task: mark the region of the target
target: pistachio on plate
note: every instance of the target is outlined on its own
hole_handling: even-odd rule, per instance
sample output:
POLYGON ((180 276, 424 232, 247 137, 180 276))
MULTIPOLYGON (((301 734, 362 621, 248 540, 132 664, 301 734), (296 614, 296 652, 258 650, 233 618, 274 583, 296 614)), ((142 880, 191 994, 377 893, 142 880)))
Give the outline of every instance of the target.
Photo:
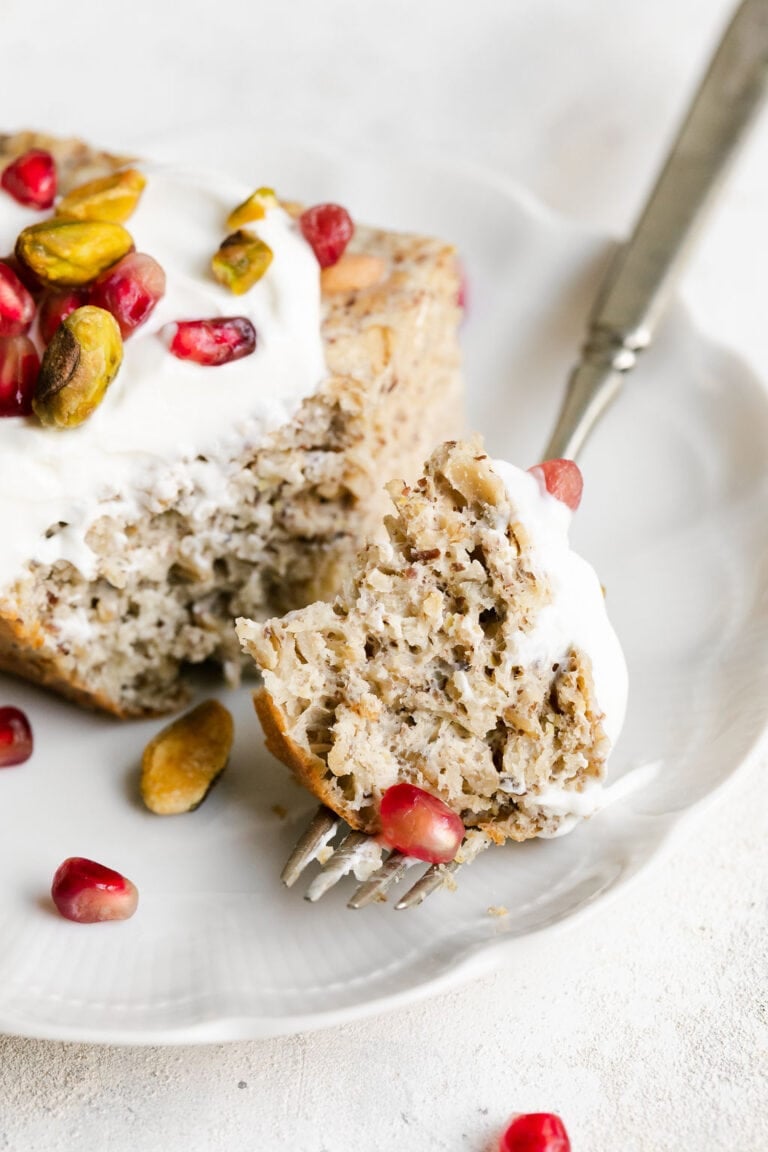
POLYGON ((47 286, 79 286, 89 283, 133 249, 132 237, 121 224, 97 220, 77 220, 58 216, 25 228, 19 235, 16 245, 16 256, 47 286))
POLYGON ((214 699, 203 702, 162 730, 145 748, 142 761, 141 792, 145 804, 152 811, 161 815, 182 814, 193 810, 202 803, 213 784, 226 767, 233 743, 234 727, 231 713, 214 699))
POLYGON ((215 278, 235 294, 240 295, 249 290, 265 274, 271 263, 273 256, 272 249, 258 237, 244 230, 240 230, 225 238, 212 260, 212 268, 215 278))
POLYGON ((70 313, 58 327, 44 354, 32 403, 33 410, 44 425, 66 428, 81 425, 100 404, 122 361, 123 345, 118 325, 113 316, 105 310, 91 305, 85 305, 70 313))
POLYGON ((122 224, 134 213, 146 184, 146 178, 137 170, 130 167, 107 176, 89 181, 73 189, 63 197, 56 207, 56 215, 85 220, 105 221, 122 224))

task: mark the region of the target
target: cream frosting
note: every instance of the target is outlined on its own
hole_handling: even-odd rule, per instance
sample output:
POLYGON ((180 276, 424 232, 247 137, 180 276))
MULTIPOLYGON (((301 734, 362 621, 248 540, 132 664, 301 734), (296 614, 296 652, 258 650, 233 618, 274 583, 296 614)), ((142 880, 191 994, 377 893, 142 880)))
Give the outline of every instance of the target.
POLYGON ((491 465, 505 485, 514 514, 523 526, 530 545, 530 560, 536 573, 550 584, 551 600, 539 613, 531 630, 518 632, 504 655, 509 664, 552 666, 564 659, 571 648, 580 648, 591 660, 597 702, 604 715, 603 727, 612 745, 618 740, 625 716, 628 685, 627 667, 619 641, 608 619, 603 591, 594 569, 569 547, 568 532, 573 515, 569 507, 548 492, 542 478, 498 459, 491 465))
MULTIPOLYGON (((147 323, 125 342, 123 363, 101 406, 81 427, 67 430, 44 428, 33 418, 0 418, 0 590, 18 576, 25 562, 68 560, 89 577, 95 576, 95 556, 84 540, 90 525, 104 510, 103 501, 110 500, 123 514, 139 516, 148 507, 146 494, 152 490, 177 491, 195 469, 211 500, 217 500, 217 470, 198 459, 209 454, 234 460, 242 446, 257 446, 270 432, 290 420, 304 398, 313 393, 326 373, 321 333, 320 289, 317 260, 294 221, 280 208, 269 209, 264 219, 249 225, 272 249, 274 257, 266 275, 244 295, 236 296, 212 279, 209 261, 227 233, 226 217, 253 189, 232 180, 142 165, 148 183, 135 213, 127 223, 138 251, 152 255, 165 270, 168 289, 147 323), (160 330, 171 321, 236 315, 248 317, 257 331, 257 348, 251 356, 212 368, 176 359, 168 350, 160 330), (47 530, 61 522, 68 527, 47 537, 47 530)), ((43 217, 2 193, 0 197, 0 251, 12 251, 19 230, 43 217)))

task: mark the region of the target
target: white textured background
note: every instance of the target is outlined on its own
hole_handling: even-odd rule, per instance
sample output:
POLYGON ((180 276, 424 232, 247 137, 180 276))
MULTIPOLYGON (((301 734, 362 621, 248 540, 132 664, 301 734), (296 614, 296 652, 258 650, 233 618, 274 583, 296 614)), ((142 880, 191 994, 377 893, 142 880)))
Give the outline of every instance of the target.
MULTIPOLYGON (((664 863, 609 906, 565 933, 529 943, 514 964, 454 994, 379 1019, 315 1035, 202 1049, 124 1049, 42 1043, 0 1037, 0 1149, 15 1152, 120 1152, 137 1149, 317 1152, 466 1150, 489 1152, 508 1113, 541 1108, 563 1113, 577 1152, 760 1152, 768 1148, 768 972, 766 928, 768 814, 764 765, 744 775, 703 815, 664 863)), ((2 128, 39 125, 146 152, 173 129, 259 121, 304 139, 315 135, 381 146, 421 142, 505 170, 563 213, 619 232, 628 226, 707 52, 731 5, 721 0, 257 0, 113 3, 0 0, 2 128)), ((750 142, 686 283, 686 294, 710 332, 735 344, 768 380, 768 215, 768 121, 750 142)))

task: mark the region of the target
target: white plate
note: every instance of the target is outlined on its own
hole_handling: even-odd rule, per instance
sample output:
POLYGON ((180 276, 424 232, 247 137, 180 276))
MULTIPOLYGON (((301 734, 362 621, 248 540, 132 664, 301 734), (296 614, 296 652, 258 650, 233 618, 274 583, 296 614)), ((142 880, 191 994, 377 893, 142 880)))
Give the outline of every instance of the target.
MULTIPOLYGON (((137 764, 156 722, 123 725, 85 713, 11 679, 1 680, 0 702, 23 706, 34 724, 37 748, 28 765, 0 773, 0 1031, 45 1037, 141 1043, 211 1041, 305 1030, 382 1010, 479 972, 503 954, 512 957, 526 935, 567 920, 607 896, 659 854, 673 827, 729 777, 755 747, 768 718, 768 583, 765 509, 768 505, 768 404, 765 392, 739 360, 703 339, 677 307, 583 457, 587 494, 573 530, 576 544, 596 565, 607 587, 610 611, 627 651, 632 697, 626 729, 611 763, 613 778, 651 760, 664 762, 655 780, 560 840, 495 849, 462 874, 458 892, 440 892, 418 911, 397 915, 388 906, 347 912, 348 883, 313 907, 279 885, 277 872, 313 804, 265 752, 247 691, 220 694, 237 715, 237 743, 230 769, 199 811, 176 819, 153 818, 137 800, 137 764), (128 923, 84 927, 65 922, 53 912, 47 893, 56 865, 73 853, 98 859, 128 874, 141 890, 140 912, 128 923), (510 914, 493 918, 487 908, 504 905, 510 914), (290 810, 287 820, 274 815, 274 804, 290 810)), ((293 196, 341 199, 359 218, 434 232, 456 240, 469 270, 470 317, 464 336, 472 424, 484 431, 490 451, 528 466, 536 460, 558 401, 609 244, 556 220, 501 180, 444 165, 344 159, 327 154, 259 148, 255 162, 245 163, 240 142, 213 137, 174 143, 178 159, 204 155, 255 182, 273 182, 293 196)))

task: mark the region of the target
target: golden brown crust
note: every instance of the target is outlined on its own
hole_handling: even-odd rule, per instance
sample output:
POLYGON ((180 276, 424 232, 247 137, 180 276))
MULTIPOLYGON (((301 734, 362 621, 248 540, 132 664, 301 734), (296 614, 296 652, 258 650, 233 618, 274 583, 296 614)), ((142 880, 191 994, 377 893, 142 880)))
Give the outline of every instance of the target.
POLYGON ((254 693, 254 706, 262 727, 268 751, 290 769, 298 781, 322 803, 332 808, 354 829, 374 833, 378 830, 376 826, 361 819, 362 814, 349 807, 341 805, 326 781, 326 766, 322 760, 301 748, 287 733, 287 718, 267 690, 263 688, 254 693))
MULTIPOLYGON (((78 681, 75 676, 63 674, 57 662, 55 653, 44 646, 44 641, 39 634, 25 628, 22 622, 12 614, 0 611, 0 671, 11 673, 50 689, 83 707, 105 711, 121 719, 128 718, 129 713, 121 709, 119 702, 78 681)), ((160 714, 156 712, 147 715, 160 714)))

